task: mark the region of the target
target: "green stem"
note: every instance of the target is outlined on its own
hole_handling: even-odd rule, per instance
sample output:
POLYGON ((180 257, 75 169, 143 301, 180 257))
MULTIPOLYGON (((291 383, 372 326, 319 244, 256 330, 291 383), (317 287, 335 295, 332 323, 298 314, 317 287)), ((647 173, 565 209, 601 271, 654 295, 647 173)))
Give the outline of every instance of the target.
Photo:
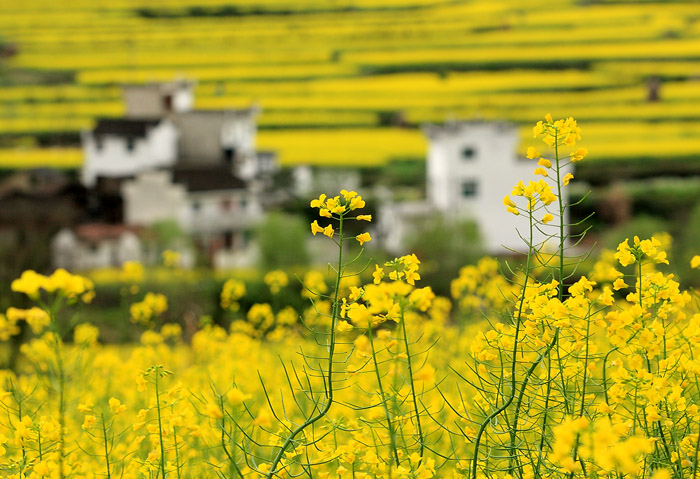
POLYGON ((158 420, 159 430, 159 437, 161 453, 160 467, 162 476, 163 479, 167 478, 166 477, 165 464, 165 450, 162 431, 162 423, 160 402, 159 393, 159 385, 158 378, 160 373, 160 369, 156 367, 155 372, 155 380, 156 402, 158 420))
POLYGON ((330 409, 333 402, 333 396, 334 392, 332 374, 333 376, 334 353, 336 342, 335 330, 340 311, 339 297, 340 283, 343 276, 343 217, 341 213, 339 220, 339 239, 338 244, 339 248, 337 273, 331 317, 331 321, 330 339, 328 351, 328 369, 326 393, 326 402, 323 408, 314 416, 308 419, 294 429, 285 440, 272 461, 270 469, 266 477, 270 479, 277 473, 276 469, 286 451, 292 443, 297 435, 310 426, 325 416, 330 409))
POLYGON ((561 177, 560 160, 558 146, 558 131, 555 129, 555 141, 554 145, 555 151, 556 170, 557 178, 557 193, 559 209, 559 218, 560 222, 559 227, 559 266, 558 277, 559 283, 558 296, 559 300, 563 300, 563 292, 565 287, 564 282, 564 243, 565 239, 564 230, 564 219, 565 205, 562 198, 562 188, 561 177))
POLYGON ((413 376, 412 359, 409 348, 409 344, 403 306, 401 307, 401 320, 403 332, 404 345, 406 350, 409 378, 416 422, 420 444, 420 448, 419 453, 422 461, 424 450, 424 440, 417 400, 413 376))
POLYGON ((518 344, 519 334, 522 322, 522 315, 528 282, 531 271, 531 264, 533 249, 532 241, 533 235, 533 230, 532 212, 529 213, 529 239, 528 250, 523 287, 519 303, 516 321, 516 327, 513 344, 511 368, 511 384, 510 393, 503 405, 487 416, 481 424, 474 441, 474 455, 472 461, 471 479, 477 479, 478 454, 480 446, 481 438, 488 424, 496 417, 506 410, 514 400, 517 388, 516 383, 516 372, 517 360, 516 360, 518 344))
POLYGON ((110 464, 108 444, 108 440, 106 426, 104 416, 104 412, 101 415, 103 433, 104 447, 104 452, 106 464, 106 475, 107 479, 111 479, 110 464))
POLYGON ((396 436, 387 403, 387 399, 384 390, 378 363, 377 359, 377 355, 374 347, 373 336, 371 328, 371 323, 368 326, 368 337, 369 337, 376 378, 378 383, 382 405, 384 410, 387 426, 389 432, 390 448, 396 462, 396 466, 400 465, 400 461, 396 445, 396 436))

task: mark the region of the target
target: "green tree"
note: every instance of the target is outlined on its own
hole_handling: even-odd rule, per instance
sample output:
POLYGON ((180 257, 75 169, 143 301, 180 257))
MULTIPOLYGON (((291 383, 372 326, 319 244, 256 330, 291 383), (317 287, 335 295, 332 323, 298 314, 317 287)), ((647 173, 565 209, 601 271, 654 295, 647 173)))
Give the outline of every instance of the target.
POLYGON ((474 221, 456 220, 438 216, 424 220, 416 225, 415 233, 407 246, 407 251, 414 251, 422 262, 421 273, 424 285, 430 284, 437 294, 449 296, 450 283, 458 274, 460 268, 465 265, 475 263, 478 258, 484 254, 478 227, 474 221))
POLYGON ((300 216, 276 212, 268 214, 264 220, 258 227, 256 231, 257 242, 260 248, 260 255, 261 267, 266 270, 277 269, 293 266, 306 266, 309 262, 309 256, 306 246, 308 234, 308 226, 304 219, 300 216))

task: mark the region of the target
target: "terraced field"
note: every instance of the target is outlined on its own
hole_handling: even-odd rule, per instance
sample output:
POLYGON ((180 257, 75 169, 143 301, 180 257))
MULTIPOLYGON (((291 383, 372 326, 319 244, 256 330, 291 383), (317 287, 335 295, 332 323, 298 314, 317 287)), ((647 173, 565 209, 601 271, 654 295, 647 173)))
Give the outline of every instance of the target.
MULTIPOLYGON (((419 125, 454 118, 506 119, 524 125, 548 110, 555 116, 572 115, 587 125, 586 136, 591 150, 590 169, 612 164, 631 174, 655 170, 700 171, 700 7, 692 2, 586 3, 573 1, 337 0, 332 2, 317 0, 167 0, 67 1, 32 0, 0 3, 0 32, 4 41, 15 46, 18 53, 6 61, 0 77, 0 168, 43 164, 79 167, 78 131, 89 127, 97 117, 123 115, 119 83, 196 79, 198 108, 219 108, 261 105, 259 147, 279 151, 283 165, 382 165, 396 158, 424 158, 426 145, 419 125), (64 148, 51 148, 53 137, 59 137, 64 148), (39 84, 27 84, 24 78, 38 80, 39 84)), ((532 143, 523 127, 522 150, 532 143)))

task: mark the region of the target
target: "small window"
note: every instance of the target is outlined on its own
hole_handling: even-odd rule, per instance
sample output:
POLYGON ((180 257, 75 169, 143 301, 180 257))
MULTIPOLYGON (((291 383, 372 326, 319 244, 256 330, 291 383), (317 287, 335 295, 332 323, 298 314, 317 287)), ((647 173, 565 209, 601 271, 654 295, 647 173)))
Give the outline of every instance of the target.
POLYGON ((162 97, 163 103, 163 107, 166 112, 172 112, 173 110, 173 105, 174 103, 172 94, 167 94, 162 97))
POLYGON ((476 181, 466 181, 462 183, 462 197, 467 198, 472 198, 476 196, 478 191, 477 185, 476 181))
POLYGON ((476 151, 475 148, 471 147, 466 147, 462 149, 461 154, 462 159, 467 160, 471 160, 475 159, 476 155, 476 151))
POLYGON ((133 152, 133 151, 135 147, 135 139, 132 137, 128 137, 127 140, 126 147, 128 152, 133 152))
POLYGON ((231 199, 227 198, 226 198, 221 201, 221 209, 225 212, 231 211, 232 207, 232 203, 231 199))
POLYGON ((201 205, 199 201, 194 201, 192 204, 192 210, 196 212, 200 210, 201 209, 201 205))
POLYGON ((223 156, 224 162, 228 165, 232 165, 235 157, 236 156, 236 152, 235 148, 231 147, 227 147, 222 149, 223 156))
POLYGON ((103 149, 104 145, 103 138, 100 136, 96 136, 95 139, 95 147, 97 151, 101 151, 103 149))
POLYGON ((224 243, 224 247, 227 249, 231 249, 233 248, 234 240, 234 235, 232 231, 225 231, 223 235, 224 243))

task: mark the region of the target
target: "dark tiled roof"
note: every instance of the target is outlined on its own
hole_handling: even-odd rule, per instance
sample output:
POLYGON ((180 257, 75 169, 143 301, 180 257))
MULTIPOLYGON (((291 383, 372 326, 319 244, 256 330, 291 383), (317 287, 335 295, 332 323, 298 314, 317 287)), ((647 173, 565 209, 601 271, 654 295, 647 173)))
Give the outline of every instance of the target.
POLYGON ((138 234, 141 228, 120 224, 88 223, 90 224, 83 224, 75 227, 74 231, 77 237, 82 240, 95 243, 108 239, 116 239, 126 232, 138 234))
POLYGON ((94 135, 112 135, 130 137, 145 137, 148 131, 153 127, 160 123, 161 119, 113 119, 99 119, 97 125, 93 131, 94 135))
POLYGON ((173 182, 184 184, 189 192, 226 190, 237 189, 246 189, 246 182, 234 175, 227 166, 214 166, 208 167, 204 166, 196 167, 189 167, 181 166, 173 171, 173 182))

